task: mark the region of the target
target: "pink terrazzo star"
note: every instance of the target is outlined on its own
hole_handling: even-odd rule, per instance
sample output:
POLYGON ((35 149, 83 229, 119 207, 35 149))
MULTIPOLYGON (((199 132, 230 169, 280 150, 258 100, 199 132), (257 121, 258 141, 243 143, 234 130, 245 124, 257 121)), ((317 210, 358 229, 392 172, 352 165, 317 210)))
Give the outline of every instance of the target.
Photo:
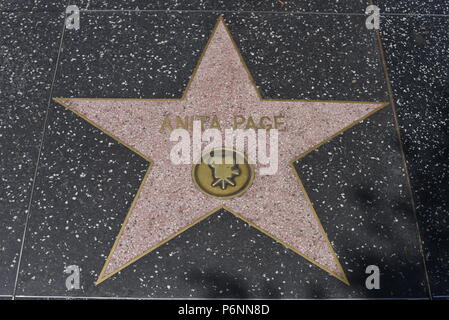
POLYGON ((183 231, 220 207, 225 207, 229 210, 347 284, 347 279, 307 196, 289 163, 295 158, 384 106, 380 103, 329 102, 264 100, 259 97, 258 92, 222 19, 219 20, 195 74, 182 99, 153 100, 97 99, 55 99, 151 161, 152 165, 146 176, 108 259, 99 277, 99 283, 156 248, 162 243, 183 231), (236 114, 257 119, 263 116, 283 115, 287 131, 279 133, 279 168, 276 175, 258 176, 258 166, 253 184, 245 194, 237 198, 222 200, 208 196, 196 188, 191 177, 191 165, 173 165, 168 154, 174 143, 169 141, 169 133, 159 131, 166 115, 180 116, 217 115, 223 129, 232 127, 232 116, 236 114))

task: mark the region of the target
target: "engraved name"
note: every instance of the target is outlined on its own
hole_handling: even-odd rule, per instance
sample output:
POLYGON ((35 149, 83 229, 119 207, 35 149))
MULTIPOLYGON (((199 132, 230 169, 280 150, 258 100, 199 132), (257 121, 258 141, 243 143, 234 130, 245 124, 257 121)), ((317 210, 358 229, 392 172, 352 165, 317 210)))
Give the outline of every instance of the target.
MULTIPOLYGON (((202 130, 211 129, 216 129, 221 130, 227 128, 223 126, 224 122, 216 115, 200 115, 190 116, 168 115, 164 118, 160 128, 161 133, 165 132, 169 133, 175 129, 184 129, 189 131, 193 131, 193 121, 200 121, 202 130)), ((287 130, 287 127, 285 117, 281 115, 263 116, 259 117, 247 116, 236 114, 230 119, 230 122, 232 129, 254 129, 252 130, 263 129, 267 130, 276 129, 281 132, 287 130)))

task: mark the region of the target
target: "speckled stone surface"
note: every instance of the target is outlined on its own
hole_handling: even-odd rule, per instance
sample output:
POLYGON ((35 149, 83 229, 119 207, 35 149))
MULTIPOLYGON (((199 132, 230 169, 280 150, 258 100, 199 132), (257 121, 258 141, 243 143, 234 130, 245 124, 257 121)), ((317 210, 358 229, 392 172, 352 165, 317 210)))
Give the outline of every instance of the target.
POLYGON ((417 286, 412 290, 386 284, 383 291, 369 291, 364 286, 364 282, 355 282, 348 286, 268 237, 264 235, 226 211, 221 210, 167 244, 159 248, 155 254, 146 256, 128 268, 99 285, 100 295, 109 295, 120 290, 124 296, 165 297, 245 298, 340 298, 363 297, 423 297, 422 289, 417 286), (127 285, 126 289, 119 289, 126 280, 134 285, 127 285))
MULTIPOLYGON (((35 190, 17 290, 17 299, 28 296, 85 297, 145 297, 330 298, 427 298, 428 294, 415 223, 389 107, 298 162, 296 167, 353 286, 349 287, 226 211, 219 211, 98 286, 94 285, 148 165, 146 161, 56 103, 51 103, 48 125, 35 190), (381 291, 364 289, 364 267, 368 262, 381 266, 381 291), (66 291, 64 268, 72 263, 81 265, 81 290, 66 291)), ((126 9, 132 12, 82 12, 80 31, 66 30, 53 97, 180 98, 218 15, 222 11, 264 98, 383 101, 388 99, 374 36, 365 29, 363 12, 369 0, 317 1, 272 0, 268 1, 212 0, 128 1, 74 0, 83 9, 126 9), (324 14, 350 12, 352 16, 324 14), (156 10, 138 13, 135 9, 156 10), (186 11, 166 13, 166 9, 186 11)), ((413 17, 408 14, 449 14, 449 2, 445 0, 374 0, 382 9, 382 33, 417 210, 417 214, 432 293, 437 300, 448 297, 448 171, 448 53, 448 17, 413 17)), ((3 1, 0 5, 2 34, 0 38, 0 108, 7 111, 0 115, 0 298, 8 300, 13 287, 24 224, 56 57, 63 23, 56 13, 62 11, 66 1, 3 1)))
MULTIPOLYGON (((372 256, 373 246, 366 247, 350 232, 335 232, 336 227, 348 230, 355 228, 353 219, 344 216, 332 227, 331 222, 327 227, 336 239, 332 244, 343 256, 353 282, 350 287, 227 212, 216 213, 99 285, 94 285, 148 165, 146 161, 61 106, 52 103, 32 209, 17 290, 17 296, 40 296, 219 297, 306 297, 374 297, 378 298, 407 297, 426 298, 425 279, 420 262, 415 233, 410 231, 409 200, 404 190, 404 181, 389 108, 373 120, 359 125, 315 154, 310 154, 298 168, 299 172, 308 183, 308 193, 324 186, 323 197, 313 200, 322 207, 320 216, 325 220, 333 217, 329 207, 338 212, 347 209, 350 215, 364 215, 367 227, 377 238, 380 227, 365 217, 372 213, 371 199, 355 193, 352 207, 341 207, 337 185, 325 185, 325 173, 345 166, 344 182, 351 183, 370 178, 377 188, 386 188, 378 182, 383 180, 393 190, 391 195, 382 189, 383 201, 381 218, 389 212, 399 219, 406 232, 402 235, 409 245, 407 254, 410 264, 396 257, 401 242, 385 245, 388 251, 377 256, 391 273, 381 290, 366 291, 362 275, 369 259, 356 260, 353 256, 357 249, 364 254, 360 257, 372 256), (64 268, 72 263, 81 267, 81 290, 66 291, 64 268), (363 163, 356 162, 350 157, 352 152, 363 150, 363 163), (309 161, 316 167, 324 167, 323 173, 314 172, 309 161), (344 152, 338 157, 332 157, 328 150, 344 152), (404 285, 404 273, 410 277, 410 284, 404 285), (382 162, 370 158, 386 159, 388 167, 382 162), (335 168, 326 168, 330 160, 335 168)), ((81 14, 84 27, 77 32, 70 30, 65 34, 60 68, 54 90, 54 97, 180 98, 217 17, 217 13, 132 13, 90 12, 81 14)), ((224 15, 263 97, 365 101, 385 101, 387 96, 374 36, 364 28, 364 18, 360 16, 330 16, 326 19, 312 15, 296 16, 288 14, 226 14, 224 15)), ((379 236, 397 242, 397 236, 390 229, 379 236)))
POLYGON ((382 13, 407 14, 436 14, 438 15, 449 14, 449 2, 445 0, 384 0, 372 0, 380 8, 382 13))
POLYGON ((399 149, 399 144, 392 118, 392 112, 389 108, 376 113, 357 127, 348 131, 297 162, 296 167, 305 184, 318 215, 347 273, 349 282, 363 288, 366 277, 365 268, 369 265, 377 265, 381 273, 381 292, 370 292, 373 296, 422 298, 428 296, 422 253, 420 251, 415 218, 412 208, 399 149))
MULTIPOLYGON (((297 298, 358 298, 362 297, 383 298, 395 297, 412 298, 425 298, 425 289, 415 282, 412 288, 385 283, 385 287, 379 291, 369 291, 364 286, 364 279, 349 286, 304 259, 224 210, 220 210, 158 249, 151 255, 147 255, 132 265, 97 286, 92 283, 97 278, 89 268, 82 271, 82 289, 67 292, 64 287, 64 278, 58 278, 50 284, 38 279, 33 281, 27 276, 27 281, 21 284, 21 289, 17 294, 19 300, 23 295, 43 296, 96 297, 165 298, 270 298, 274 299, 297 298)), ((59 271, 53 262, 45 272, 59 271)), ((87 259, 82 266, 89 267, 87 259)), ((354 270, 360 273, 364 271, 354 270)))
POLYGON ((57 14, 2 13, 0 15, 1 38, 0 46, 0 201, 0 294, 12 294, 24 228, 42 132, 45 113, 47 107, 60 38, 62 30, 62 21, 57 14))
MULTIPOLYGON (((54 97, 91 97, 176 98, 181 96, 217 18, 217 14, 200 12, 166 13, 155 13, 85 12, 80 14, 84 27, 77 32, 69 31, 65 34, 63 50, 71 53, 61 55, 61 66, 54 93, 54 97)), ((342 100, 375 101, 388 101, 375 41, 370 32, 364 28, 365 18, 361 16, 317 15, 297 16, 290 14, 245 14, 225 14, 225 18, 245 60, 251 70, 264 98, 342 100)))
POLYGON ((36 182, 35 197, 31 210, 31 215, 23 257, 17 295, 39 293, 46 295, 66 295, 71 293, 66 290, 65 281, 67 275, 63 272, 68 265, 79 265, 82 270, 83 285, 92 286, 99 273, 97 266, 103 264, 115 239, 113 235, 119 233, 120 226, 148 166, 147 162, 69 111, 54 104, 50 108, 49 124, 36 182))
POLYGON ((409 167, 413 191, 417 207, 417 214, 423 242, 432 292, 436 296, 449 296, 449 149, 448 145, 449 137, 449 36, 447 32, 449 28, 449 20, 445 17, 393 17, 385 20, 382 35, 391 77, 405 152, 409 167))
POLYGON ((334 13, 351 12, 363 12, 370 0, 342 0, 338 1, 332 0, 310 1, 286 0, 246 0, 242 1, 238 0, 194 0, 188 1, 170 0, 166 1, 160 0, 153 1, 137 0, 124 1, 114 0, 74 0, 69 3, 77 4, 81 9, 100 10, 119 10, 123 9, 128 10, 195 10, 202 11, 206 10, 239 11, 263 11, 286 12, 292 11, 299 12, 330 12, 334 13))
POLYGON ((0 3, 0 11, 17 12, 34 12, 38 13, 59 12, 63 12, 67 2, 71 2, 67 0, 18 0, 20 1, 12 0, 5 0, 0 3))

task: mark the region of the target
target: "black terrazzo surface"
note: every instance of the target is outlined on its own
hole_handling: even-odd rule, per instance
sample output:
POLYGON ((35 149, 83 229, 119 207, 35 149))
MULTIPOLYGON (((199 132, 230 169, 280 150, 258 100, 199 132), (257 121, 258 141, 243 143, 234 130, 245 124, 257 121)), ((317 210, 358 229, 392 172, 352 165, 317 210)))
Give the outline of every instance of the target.
MULTIPOLYGON (((234 217, 228 213, 216 214, 178 237, 95 288, 94 283, 118 231, 117 221, 123 221, 132 198, 146 167, 146 163, 55 103, 51 109, 50 120, 36 187, 36 201, 32 204, 35 214, 31 217, 17 294, 21 295, 165 297, 368 297, 425 297, 425 288, 418 272, 410 271, 415 279, 410 288, 398 287, 396 282, 380 291, 367 291, 358 277, 354 286, 349 287, 234 217), (65 288, 64 265, 80 264, 83 280, 83 290, 68 292, 65 288), (111 157, 115 158, 113 172, 105 171, 111 157), (242 257, 236 265, 235 257, 242 257), (97 179, 103 183, 100 189, 97 179)), ((92 13, 82 13, 83 21, 90 27, 77 31, 68 31, 64 40, 60 70, 55 85, 54 96, 89 97, 179 97, 215 22, 217 14, 195 13, 172 14, 134 13, 92 13), (163 50, 155 51, 156 41, 161 43, 163 50), (162 55, 167 49, 171 54, 162 55)), ((325 23, 315 32, 320 23, 315 16, 301 17, 267 14, 262 17, 249 14, 234 14, 225 16, 257 83, 267 97, 386 101, 386 92, 373 34, 366 31, 363 20, 356 16, 330 16, 330 20, 341 26, 339 38, 335 39, 335 26, 325 23), (314 42, 325 52, 319 57, 326 67, 311 63, 316 54, 304 44, 314 42), (333 67, 336 73, 352 77, 345 80, 333 78, 333 74, 322 71, 333 67), (299 34, 308 34, 310 38, 298 42, 299 34), (272 46, 259 45, 264 36, 272 46), (301 78, 309 78, 316 83, 305 82, 301 78), (287 33, 281 25, 289 25, 287 33), (342 86, 350 81, 352 85, 342 86)), ((393 149, 393 161, 398 167, 398 150, 393 149)), ((411 256, 416 259, 417 251, 413 246, 411 256)), ((402 175, 391 178, 402 181, 402 175)), ((384 131, 388 123, 379 125, 384 131)), ((395 134, 387 130, 386 135, 395 134)))
MULTIPOLYGON (((218 212, 98 286, 94 285, 148 164, 142 159, 57 104, 52 102, 21 264, 16 299, 29 296, 86 297, 144 297, 339 298, 363 297, 382 298, 427 298, 428 293, 416 227, 392 120, 390 106, 295 164, 351 282, 349 287, 225 211, 218 212), (66 291, 64 268, 71 264, 81 265, 81 290, 66 291), (377 264, 381 269, 381 290, 364 289, 366 264, 377 264)), ((264 97, 281 98, 388 101, 374 36, 365 29, 363 15, 330 15, 325 12, 363 13, 367 4, 363 1, 192 1, 154 1, 147 5, 140 1, 80 1, 73 2, 83 9, 127 9, 133 12, 82 12, 80 31, 66 30, 53 96, 94 97, 180 97, 220 10, 227 10, 225 18, 264 97), (136 8, 151 10, 194 10, 181 12, 135 12, 136 8), (245 11, 268 11, 263 14, 245 11)), ((432 293, 439 300, 448 296, 448 265, 447 158, 448 92, 447 87, 448 27, 446 18, 387 16, 382 17, 382 31, 414 193, 432 293)), ((56 12, 63 10, 62 2, 35 1, 13 2, 1 3, 1 108, 6 111, 0 115, 0 162, 1 182, 0 195, 0 299, 9 299, 13 289, 28 203, 63 22, 56 12)), ((384 13, 449 13, 445 0, 425 1, 377 1, 384 13)))
POLYGON ((203 13, 189 14, 106 12, 81 12, 82 26, 79 31, 67 30, 62 48, 61 63, 54 90, 54 97, 119 97, 144 98, 180 97, 201 52, 216 21, 216 15, 203 13))
POLYGON ((449 15, 449 2, 445 0, 372 0, 380 8, 382 13, 407 14, 422 14, 449 15))
MULTIPOLYGON (((82 265, 82 290, 67 292, 64 285, 65 278, 63 273, 58 281, 61 285, 47 284, 39 279, 32 281, 28 275, 21 286, 27 295, 50 295, 94 296, 105 297, 109 296, 136 297, 229 297, 239 298, 266 297, 276 298, 306 296, 321 297, 325 295, 323 285, 345 289, 346 285, 322 270, 313 266, 301 257, 280 245, 227 212, 219 212, 184 233, 113 277, 96 286, 92 283, 96 280, 94 270, 102 267, 87 258, 82 265)), ((55 268, 58 264, 52 263, 50 267, 55 268)), ((54 270, 47 270, 48 274, 54 270)), ((59 268, 63 266, 61 261, 59 268)))
POLYGON ((256 82, 264 98, 302 99, 377 101, 387 101, 386 89, 381 64, 377 52, 377 46, 372 32, 366 29, 364 16, 332 15, 309 15, 305 16, 266 14, 234 14, 224 15, 256 82))
POLYGON ((34 12, 38 13, 57 12, 62 13, 65 9, 66 3, 71 1, 65 0, 18 0, 20 1, 14 0, 4 0, 0 2, 0 11, 17 12, 34 12))
MULTIPOLYGON (((364 279, 356 279, 352 277, 353 282, 348 286, 296 254, 225 211, 219 211, 202 222, 136 262, 122 271, 98 285, 94 286, 99 266, 86 258, 81 263, 81 290, 66 291, 64 283, 66 276, 46 278, 52 283, 47 283, 37 278, 32 279, 31 272, 21 284, 22 290, 17 293, 19 297, 23 294, 35 296, 40 295, 102 297, 167 298, 285 298, 330 298, 375 297, 379 298, 400 297, 425 298, 425 289, 415 284, 415 288, 397 286, 397 282, 391 285, 386 278, 380 291, 369 291, 364 286, 364 279)), ((60 269, 65 266, 62 261, 58 263, 51 263, 44 273, 61 274, 60 269)))
MULTIPOLYGON (((109 97, 154 98, 180 97, 185 87, 218 16, 213 13, 148 13, 90 12, 80 14, 84 26, 78 31, 67 31, 64 41, 61 65, 54 91, 55 97, 109 97)), ((364 18, 360 16, 326 16, 325 21, 319 16, 302 16, 271 14, 226 14, 225 18, 257 83, 261 87, 262 95, 268 98, 299 99, 350 100, 354 97, 363 101, 387 101, 386 90, 383 80, 383 71, 377 55, 377 47, 372 33, 365 28, 364 18)))
POLYGON ((50 109, 47 132, 36 179, 35 193, 22 260, 22 266, 18 280, 17 295, 35 295, 36 291, 50 295, 63 290, 67 293, 65 282, 67 275, 63 272, 68 265, 77 265, 81 268, 86 285, 92 285, 96 280, 134 197, 148 166, 147 162, 111 138, 61 106, 53 102, 50 109))
POLYGON ((114 0, 110 1, 104 0, 73 0, 71 3, 78 5, 81 9, 96 10, 191 10, 206 11, 210 10, 231 11, 267 11, 286 12, 290 11, 309 12, 330 12, 334 13, 355 12, 364 12, 370 0, 342 0, 338 1, 332 0, 310 1, 284 0, 195 0, 187 1, 173 0, 163 1, 159 0, 155 1, 136 0, 128 1, 122 1, 114 0))
POLYGON ((47 105, 62 31, 62 20, 58 14, 48 13, 38 15, 26 13, 7 13, 1 12, 0 17, 1 38, 0 45, 0 87, 0 218, 0 294, 12 294, 20 252, 21 244, 39 148, 47 105))
POLYGON ((449 19, 430 17, 393 17, 385 20, 382 35, 391 77, 405 152, 409 167, 411 180, 417 207, 417 213, 426 257, 428 272, 433 294, 437 296, 449 295, 449 130, 449 35, 447 31, 449 27, 449 19))
POLYGON ((366 275, 365 270, 368 265, 377 265, 381 271, 380 290, 372 290, 365 296, 378 297, 394 297, 423 298, 428 296, 423 259, 419 244, 416 222, 412 207, 394 123, 391 107, 387 107, 372 116, 356 127, 351 129, 295 163, 295 165, 323 225, 347 275, 349 282, 359 289, 364 289, 366 275))

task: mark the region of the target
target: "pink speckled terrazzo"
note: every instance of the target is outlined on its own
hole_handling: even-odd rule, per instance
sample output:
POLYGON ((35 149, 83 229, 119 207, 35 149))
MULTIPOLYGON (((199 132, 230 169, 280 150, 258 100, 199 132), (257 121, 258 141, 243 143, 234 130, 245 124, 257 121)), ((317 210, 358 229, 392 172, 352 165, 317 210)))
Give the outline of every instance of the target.
POLYGON ((110 274, 125 264, 215 209, 223 205, 242 216, 257 226, 337 276, 344 277, 340 267, 314 213, 307 200, 290 165, 290 161, 379 107, 377 103, 306 102, 261 100, 222 22, 220 21, 183 100, 128 100, 67 99, 62 101, 68 106, 152 160, 153 166, 130 213, 129 220, 105 270, 104 276, 110 274), (238 198, 223 200, 210 197, 199 191, 192 182, 191 165, 173 165, 169 158, 170 150, 175 143, 169 141, 169 132, 159 132, 166 115, 181 116, 217 115, 223 129, 232 127, 232 115, 252 116, 255 120, 265 116, 271 117, 281 115, 288 131, 279 134, 279 168, 277 174, 270 176, 262 176, 258 174, 259 165, 255 165, 256 173, 253 185, 245 194, 238 198))

